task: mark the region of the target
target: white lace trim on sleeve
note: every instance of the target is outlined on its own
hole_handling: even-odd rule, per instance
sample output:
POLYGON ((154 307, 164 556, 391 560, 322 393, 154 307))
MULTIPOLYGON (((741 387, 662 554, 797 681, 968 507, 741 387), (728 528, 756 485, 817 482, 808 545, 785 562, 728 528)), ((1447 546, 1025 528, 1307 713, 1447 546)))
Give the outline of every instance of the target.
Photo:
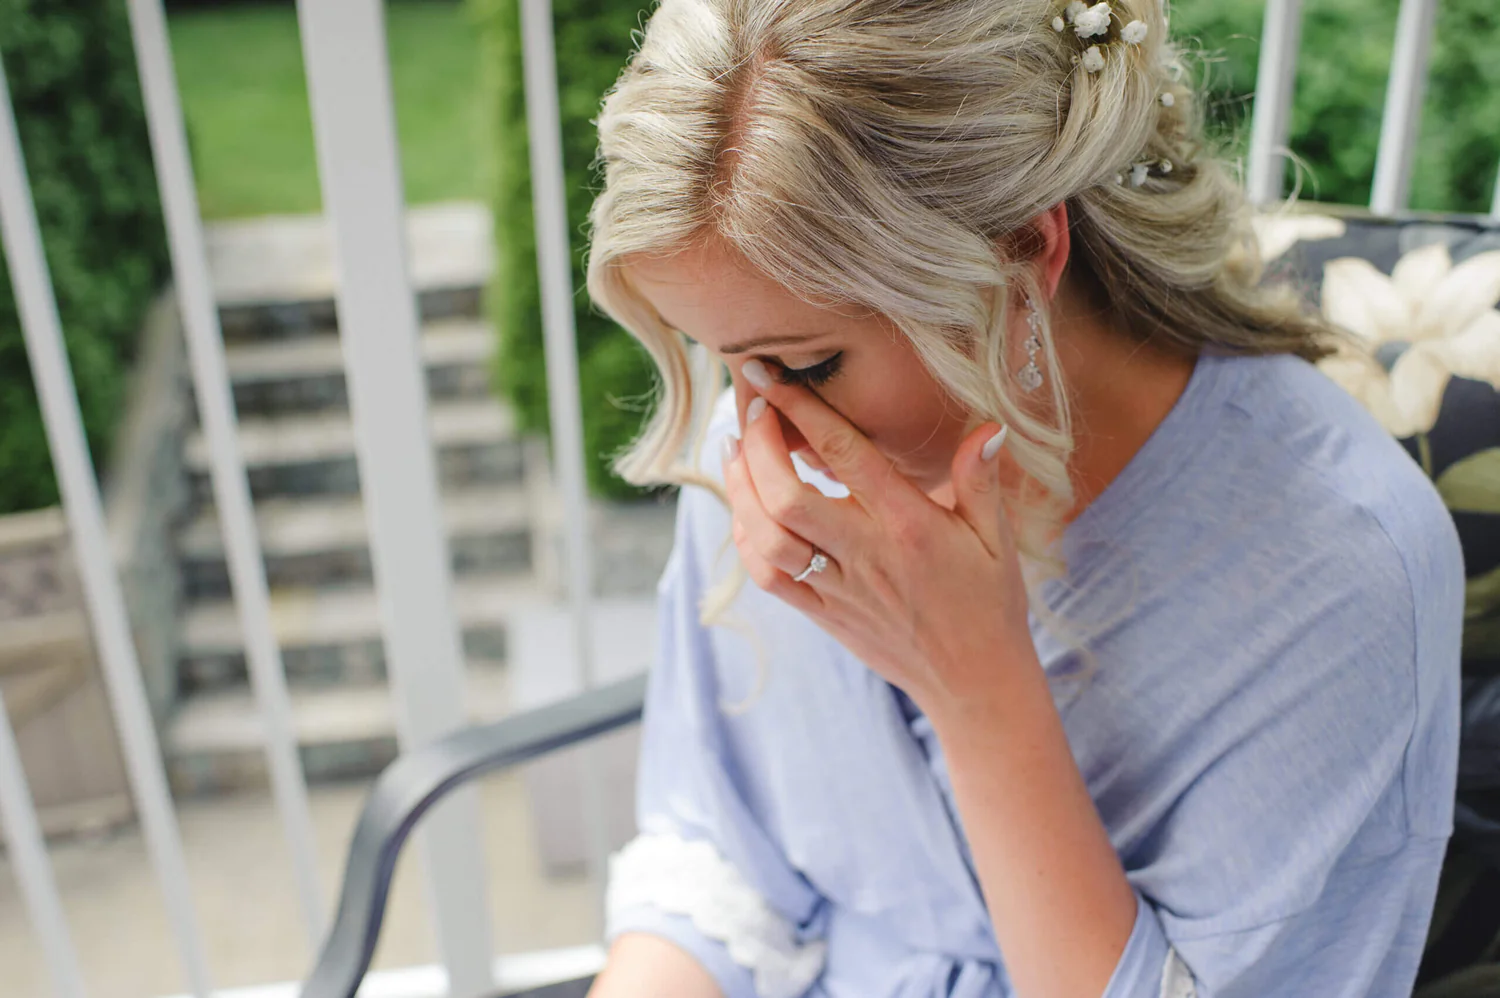
POLYGON ((1195 978, 1175 950, 1170 948, 1164 967, 1160 994, 1160 998, 1196 998, 1197 994, 1195 978))
POLYGON ((641 834, 610 858, 605 917, 612 924, 630 908, 649 905, 671 914, 688 916, 701 934, 724 944, 732 960, 752 971, 758 998, 799 998, 822 971, 827 945, 821 941, 797 943, 792 924, 775 910, 707 840, 687 840, 670 834, 641 834))

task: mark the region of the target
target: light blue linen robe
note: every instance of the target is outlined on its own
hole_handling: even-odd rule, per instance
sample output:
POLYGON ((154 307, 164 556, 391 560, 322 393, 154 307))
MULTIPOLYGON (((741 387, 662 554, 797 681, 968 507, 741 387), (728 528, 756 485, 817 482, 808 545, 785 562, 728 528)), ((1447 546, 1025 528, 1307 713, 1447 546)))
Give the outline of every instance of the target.
MULTIPOLYGON (((1033 632, 1078 764, 1139 899, 1136 924, 1105 998, 1360 998, 1410 995, 1452 820, 1456 774, 1463 567, 1453 523, 1421 470, 1361 407, 1305 360, 1203 355, 1182 398, 1138 454, 1065 534, 1073 593, 1053 582, 1047 604, 1096 630, 1099 670, 1091 684, 1077 683, 1078 658, 1032 618, 1033 632)), ((707 491, 689 487, 680 494, 675 548, 659 583, 659 657, 650 679, 639 783, 639 836, 613 860, 606 932, 647 931, 673 940, 703 963, 729 998, 1001 998, 1013 993, 968 857, 940 746, 917 708, 799 612, 748 583, 731 611, 751 627, 770 664, 763 691, 747 710, 728 710, 755 692, 754 649, 741 632, 698 624, 698 598, 730 569, 729 512, 707 491)), ((702 465, 718 478, 720 437, 738 429, 728 390, 714 409, 702 465)), ((847 493, 798 461, 799 475, 832 496, 847 493)))

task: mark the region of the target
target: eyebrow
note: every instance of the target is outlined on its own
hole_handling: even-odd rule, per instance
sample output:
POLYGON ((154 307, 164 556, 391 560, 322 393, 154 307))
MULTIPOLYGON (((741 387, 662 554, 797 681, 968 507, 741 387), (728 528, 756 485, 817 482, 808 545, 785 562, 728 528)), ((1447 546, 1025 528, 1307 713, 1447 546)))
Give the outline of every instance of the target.
POLYGON ((753 339, 736 344, 724 347, 722 352, 726 354, 740 354, 756 348, 764 348, 770 346, 800 343, 804 343, 819 337, 815 336, 776 336, 753 339))

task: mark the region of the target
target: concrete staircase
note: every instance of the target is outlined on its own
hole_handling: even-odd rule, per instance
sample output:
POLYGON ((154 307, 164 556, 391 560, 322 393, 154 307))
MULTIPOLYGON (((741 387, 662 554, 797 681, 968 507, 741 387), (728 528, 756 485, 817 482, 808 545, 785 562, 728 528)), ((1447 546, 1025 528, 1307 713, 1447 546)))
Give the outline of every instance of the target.
MULTIPOLYGON (((272 220, 211 230, 210 244, 240 431, 272 598, 273 625, 286 667, 303 763, 310 781, 378 772, 396 753, 395 735, 339 341, 333 322, 331 254, 323 226, 299 219, 272 220)), ((542 440, 517 436, 513 414, 489 390, 489 367, 496 336, 479 316, 479 289, 490 273, 489 232, 483 209, 448 207, 411 213, 414 266, 423 318, 421 349, 429 390, 430 422, 454 577, 454 601, 468 662, 470 715, 475 721, 501 716, 516 703, 507 671, 509 633, 520 618, 530 627, 566 627, 566 615, 555 611, 561 595, 555 498, 542 440)), ((196 431, 187 438, 183 454, 193 499, 177 536, 183 575, 179 678, 180 706, 164 738, 171 778, 179 793, 225 790, 264 782, 263 739, 248 680, 244 648, 210 487, 207 442, 196 431)), ((624 510, 635 548, 604 547, 602 591, 624 600, 635 634, 670 546, 671 506, 624 510), (608 583, 611 557, 634 571, 624 594, 608 583)), ((619 516, 596 507, 595 523, 619 516)))

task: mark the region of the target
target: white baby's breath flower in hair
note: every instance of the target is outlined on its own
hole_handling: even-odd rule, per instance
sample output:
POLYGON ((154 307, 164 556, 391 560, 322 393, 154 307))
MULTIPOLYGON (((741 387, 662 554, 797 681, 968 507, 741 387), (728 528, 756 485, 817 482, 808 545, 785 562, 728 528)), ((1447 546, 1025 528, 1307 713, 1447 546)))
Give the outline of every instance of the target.
POLYGON ((1170 174, 1173 169, 1173 165, 1171 161, 1167 159, 1163 159, 1158 164, 1160 171, 1164 174, 1170 174))
POLYGON ((1054 31, 1061 32, 1065 30, 1066 22, 1062 16, 1058 16, 1053 19, 1052 24, 1054 31))
POLYGON ((1148 176, 1149 170, 1149 164, 1145 163, 1140 163, 1133 166, 1131 172, 1131 186, 1138 188, 1144 185, 1148 176))
POLYGON ((1121 36, 1124 41, 1130 44, 1139 44, 1146 39, 1148 32, 1148 27, 1146 23, 1140 20, 1133 20, 1122 29, 1121 36))
POLYGON ((1071 0, 1064 11, 1068 22, 1073 22, 1083 13, 1088 9, 1088 5, 1082 0, 1071 0))
POLYGON ((1076 34, 1081 38, 1086 38, 1108 34, 1112 11, 1107 0, 1090 7, 1074 17, 1074 26, 1076 34))
POLYGON ((1104 68, 1105 62, 1103 55, 1098 45, 1091 45, 1084 53, 1082 59, 1083 68, 1090 73, 1098 72, 1104 68))
POLYGON ((1175 104, 1175 97, 1171 92, 1167 92, 1160 95, 1160 103, 1165 107, 1172 108, 1175 104))
POLYGON ((1115 173, 1114 181, 1116 185, 1124 185, 1124 173, 1115 173))

